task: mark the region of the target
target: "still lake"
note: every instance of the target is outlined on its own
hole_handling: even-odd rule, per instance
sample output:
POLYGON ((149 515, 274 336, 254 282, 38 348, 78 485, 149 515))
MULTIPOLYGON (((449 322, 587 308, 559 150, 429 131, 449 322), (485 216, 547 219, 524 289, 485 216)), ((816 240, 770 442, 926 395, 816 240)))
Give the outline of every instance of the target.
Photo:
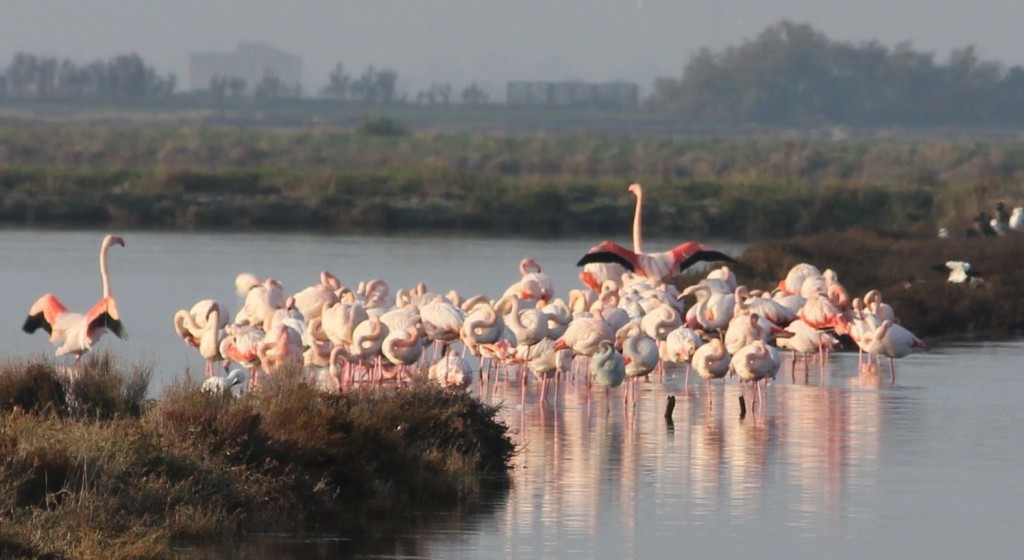
MULTIPOLYGON (((541 403, 535 386, 525 393, 500 381, 476 392, 498 405, 519 449, 510 489, 471 511, 432 517, 396 538, 368 543, 351 535, 318 539, 267 536, 224 547, 182 546, 173 551, 176 558, 641 558, 761 555, 769 557, 1016 557, 1024 543, 1018 520, 1024 518, 1024 488, 1018 473, 1024 457, 1020 404, 1024 388, 1024 342, 945 344, 897 361, 897 382, 858 370, 856 353, 832 355, 823 374, 814 367, 791 378, 789 358, 765 395, 765 405, 739 419, 738 384, 716 385, 710 410, 699 378, 685 385, 682 369, 640 386, 640 403, 624 410, 619 389, 589 396, 581 384, 562 386, 558 401, 541 403), (678 397, 671 425, 663 417, 667 394, 678 397)), ((425 282, 432 291, 497 296, 518 277, 517 264, 522 257, 533 256, 553 278, 558 295, 577 285, 575 262, 595 240, 472 239, 424 237, 377 238, 303 235, 122 232, 127 246, 110 249, 111 283, 131 339, 125 342, 108 335, 97 345, 127 359, 155 365, 154 395, 187 369, 202 372, 202 360, 173 335, 173 311, 210 296, 239 309, 232 281, 240 270, 276 278, 292 293, 316 281, 321 268, 331 270, 348 286, 372 278, 384 278, 393 289, 425 282)), ((98 249, 103 232, 47 232, 12 230, 1 232, 4 321, 0 345, 9 357, 53 354, 44 334, 26 335, 19 330, 29 306, 42 292, 52 291, 73 310, 85 310, 99 298, 98 249)), ((668 248, 652 242, 649 251, 668 248)))

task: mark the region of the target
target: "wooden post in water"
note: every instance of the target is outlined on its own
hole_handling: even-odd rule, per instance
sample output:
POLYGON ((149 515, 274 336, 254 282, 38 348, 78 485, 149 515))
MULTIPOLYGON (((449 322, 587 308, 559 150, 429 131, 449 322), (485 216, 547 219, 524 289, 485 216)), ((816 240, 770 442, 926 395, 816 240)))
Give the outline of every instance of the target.
POLYGON ((667 398, 667 402, 665 411, 664 416, 668 422, 672 423, 672 416, 676 402, 676 397, 673 395, 669 395, 667 398))
POLYGON ((740 419, 744 418, 746 414, 746 406, 744 396, 739 396, 740 415, 740 419))

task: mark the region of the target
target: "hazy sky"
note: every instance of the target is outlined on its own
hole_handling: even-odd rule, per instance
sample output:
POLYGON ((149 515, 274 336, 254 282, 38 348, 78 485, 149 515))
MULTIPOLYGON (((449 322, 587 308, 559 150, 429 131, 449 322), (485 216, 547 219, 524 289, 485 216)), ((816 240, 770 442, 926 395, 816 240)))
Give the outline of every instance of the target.
POLYGON ((703 46, 718 50, 754 37, 766 26, 784 19, 812 25, 832 39, 857 42, 876 39, 889 47, 908 39, 916 49, 934 52, 944 62, 951 49, 974 44, 982 57, 1011 65, 1024 64, 1024 0, 582 0, 372 0, 360 1, 294 0, 0 0, 0 66, 5 67, 18 50, 84 62, 135 51, 161 73, 177 73, 180 88, 185 86, 189 51, 233 51, 240 41, 261 41, 302 57, 305 92, 318 91, 336 62, 343 62, 351 75, 371 64, 398 72, 400 89, 412 94, 434 82, 450 82, 458 91, 473 79, 501 92, 508 79, 575 79, 594 81, 625 79, 637 82, 646 93, 656 76, 679 76, 689 56, 703 46))

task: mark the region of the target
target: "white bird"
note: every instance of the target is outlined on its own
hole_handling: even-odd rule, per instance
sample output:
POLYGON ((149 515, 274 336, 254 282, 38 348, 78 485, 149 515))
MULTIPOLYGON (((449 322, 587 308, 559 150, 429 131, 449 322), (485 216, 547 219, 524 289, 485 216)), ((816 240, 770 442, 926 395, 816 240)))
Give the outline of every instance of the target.
POLYGON ((1018 232, 1024 231, 1024 207, 1014 207, 1011 213, 1008 223, 1010 230, 1018 232))
POLYGON ((469 385, 473 374, 472 369, 463 358, 452 352, 448 352, 428 369, 428 379, 444 387, 459 388, 464 388, 469 385))
POLYGON ((969 262, 961 261, 955 261, 951 260, 943 264, 933 265, 932 268, 939 272, 948 273, 947 283, 968 283, 972 286, 983 282, 982 273, 974 270, 969 262))
POLYGON ((218 376, 208 377, 201 386, 201 392, 219 395, 227 393, 229 394, 233 387, 242 385, 248 380, 249 376, 248 372, 243 369, 234 369, 224 377, 218 376))

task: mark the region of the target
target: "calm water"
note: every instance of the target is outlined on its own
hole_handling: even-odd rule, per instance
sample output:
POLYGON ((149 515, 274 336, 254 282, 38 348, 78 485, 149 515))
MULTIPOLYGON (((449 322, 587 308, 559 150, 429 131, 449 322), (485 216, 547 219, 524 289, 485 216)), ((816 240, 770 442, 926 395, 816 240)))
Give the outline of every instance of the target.
MULTIPOLYGON (((831 356, 823 376, 816 367, 791 379, 788 358, 778 381, 767 389, 765 406, 739 419, 739 384, 715 385, 713 408, 707 408, 701 380, 685 385, 681 370, 641 387, 637 408, 623 408, 620 389, 590 396, 581 385, 563 384, 558 400, 540 403, 536 386, 525 392, 499 381, 477 391, 500 408, 520 449, 510 491, 489 499, 478 511, 435 517, 392 540, 367 543, 345 538, 302 540, 278 536, 254 539, 230 548, 179 548, 178 558, 635 558, 761 555, 765 557, 1016 557, 1024 539, 1017 525, 1024 514, 1024 486, 1017 481, 1024 445, 1019 424, 1024 342, 995 344, 947 345, 897 361, 897 384, 890 388, 887 376, 858 374, 856 354, 831 356), (678 396, 671 426, 662 418, 667 394, 678 396)), ((313 282, 324 267, 351 285, 362 279, 384 278, 396 289, 425 281, 432 290, 499 295, 516 277, 519 258, 533 255, 554 278, 559 294, 576 285, 574 261, 593 243, 589 240, 535 241, 126 233, 127 247, 111 249, 112 285, 132 338, 127 343, 108 336, 99 344, 130 359, 155 363, 158 389, 188 367, 201 372, 201 360, 173 336, 172 312, 207 296, 238 306, 232 279, 241 269, 280 279, 291 292, 313 282)), ((5 262, 1 274, 7 288, 3 345, 8 354, 29 355, 52 351, 42 334, 29 337, 18 330, 29 304, 44 291, 53 291, 75 310, 92 305, 100 291, 96 262, 100 233, 0 232, 5 262)))

